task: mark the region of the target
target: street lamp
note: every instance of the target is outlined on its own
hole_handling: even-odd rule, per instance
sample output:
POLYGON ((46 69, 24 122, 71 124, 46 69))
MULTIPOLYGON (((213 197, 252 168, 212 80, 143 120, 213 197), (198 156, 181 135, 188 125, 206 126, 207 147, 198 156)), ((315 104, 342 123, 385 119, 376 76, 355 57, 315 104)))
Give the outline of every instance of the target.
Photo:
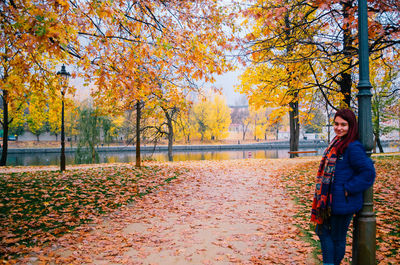
MULTIPOLYGON (((358 0, 359 53, 359 83, 357 87, 359 89, 358 98, 359 129, 360 139, 364 146, 369 156, 373 147, 373 132, 372 128, 371 99, 372 95, 371 90, 371 86, 369 78, 369 62, 368 39, 368 23, 367 0, 358 0)), ((371 186, 364 194, 364 202, 362 210, 358 214, 354 221, 353 244, 353 253, 352 264, 363 265, 371 265, 376 264, 376 220, 373 208, 373 189, 371 186)))
POLYGON ((60 166, 60 170, 62 173, 65 169, 65 143, 64 122, 64 98, 68 83, 68 78, 70 77, 70 73, 66 71, 65 66, 66 65, 62 65, 61 70, 56 74, 60 76, 59 80, 61 87, 62 105, 61 126, 61 147, 60 166))

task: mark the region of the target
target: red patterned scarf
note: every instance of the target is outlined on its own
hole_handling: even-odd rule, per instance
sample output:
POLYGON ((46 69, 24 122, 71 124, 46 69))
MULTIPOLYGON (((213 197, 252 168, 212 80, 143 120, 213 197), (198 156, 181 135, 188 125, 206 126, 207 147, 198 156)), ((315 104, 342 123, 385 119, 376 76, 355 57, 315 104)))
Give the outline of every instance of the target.
POLYGON ((337 157, 337 146, 340 141, 340 138, 336 136, 325 151, 322 160, 321 160, 316 180, 316 186, 315 193, 312 206, 311 217, 311 221, 321 225, 330 215, 331 213, 331 207, 332 199, 331 188, 334 178, 335 169, 337 157))

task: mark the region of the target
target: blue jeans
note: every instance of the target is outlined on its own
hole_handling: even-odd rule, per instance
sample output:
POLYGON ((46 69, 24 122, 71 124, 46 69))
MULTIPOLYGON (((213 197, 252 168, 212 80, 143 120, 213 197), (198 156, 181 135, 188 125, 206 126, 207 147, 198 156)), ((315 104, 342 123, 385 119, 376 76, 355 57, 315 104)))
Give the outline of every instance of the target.
POLYGON ((341 262, 345 254, 346 240, 347 233, 353 214, 349 214, 347 215, 333 215, 329 218, 327 222, 321 225, 317 225, 316 232, 320 239, 321 247, 323 258, 323 264, 331 264, 340 265, 341 262))

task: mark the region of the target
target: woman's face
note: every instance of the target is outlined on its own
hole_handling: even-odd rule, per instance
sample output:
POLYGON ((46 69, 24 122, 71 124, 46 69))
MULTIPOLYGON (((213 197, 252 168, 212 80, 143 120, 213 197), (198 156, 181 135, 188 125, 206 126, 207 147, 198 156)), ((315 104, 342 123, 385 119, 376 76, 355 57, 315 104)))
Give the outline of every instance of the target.
POLYGON ((337 116, 334 121, 334 131, 337 136, 341 137, 345 136, 348 132, 349 129, 349 125, 347 121, 342 118, 338 116, 337 116))

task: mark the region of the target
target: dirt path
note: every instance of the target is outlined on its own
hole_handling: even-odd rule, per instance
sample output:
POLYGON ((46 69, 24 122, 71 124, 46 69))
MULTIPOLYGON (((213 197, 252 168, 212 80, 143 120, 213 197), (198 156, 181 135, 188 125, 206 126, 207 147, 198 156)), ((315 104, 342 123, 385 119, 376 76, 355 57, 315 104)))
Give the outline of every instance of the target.
POLYGON ((187 173, 155 192, 144 197, 130 206, 119 210, 98 224, 84 227, 59 239, 56 244, 27 258, 24 263, 38 264, 43 261, 55 264, 231 264, 315 264, 309 254, 310 246, 299 239, 299 231, 292 216, 296 213, 294 204, 287 196, 280 182, 270 176, 271 172, 282 169, 282 164, 299 163, 306 160, 241 160, 219 161, 177 162, 168 165, 189 168, 187 173))

